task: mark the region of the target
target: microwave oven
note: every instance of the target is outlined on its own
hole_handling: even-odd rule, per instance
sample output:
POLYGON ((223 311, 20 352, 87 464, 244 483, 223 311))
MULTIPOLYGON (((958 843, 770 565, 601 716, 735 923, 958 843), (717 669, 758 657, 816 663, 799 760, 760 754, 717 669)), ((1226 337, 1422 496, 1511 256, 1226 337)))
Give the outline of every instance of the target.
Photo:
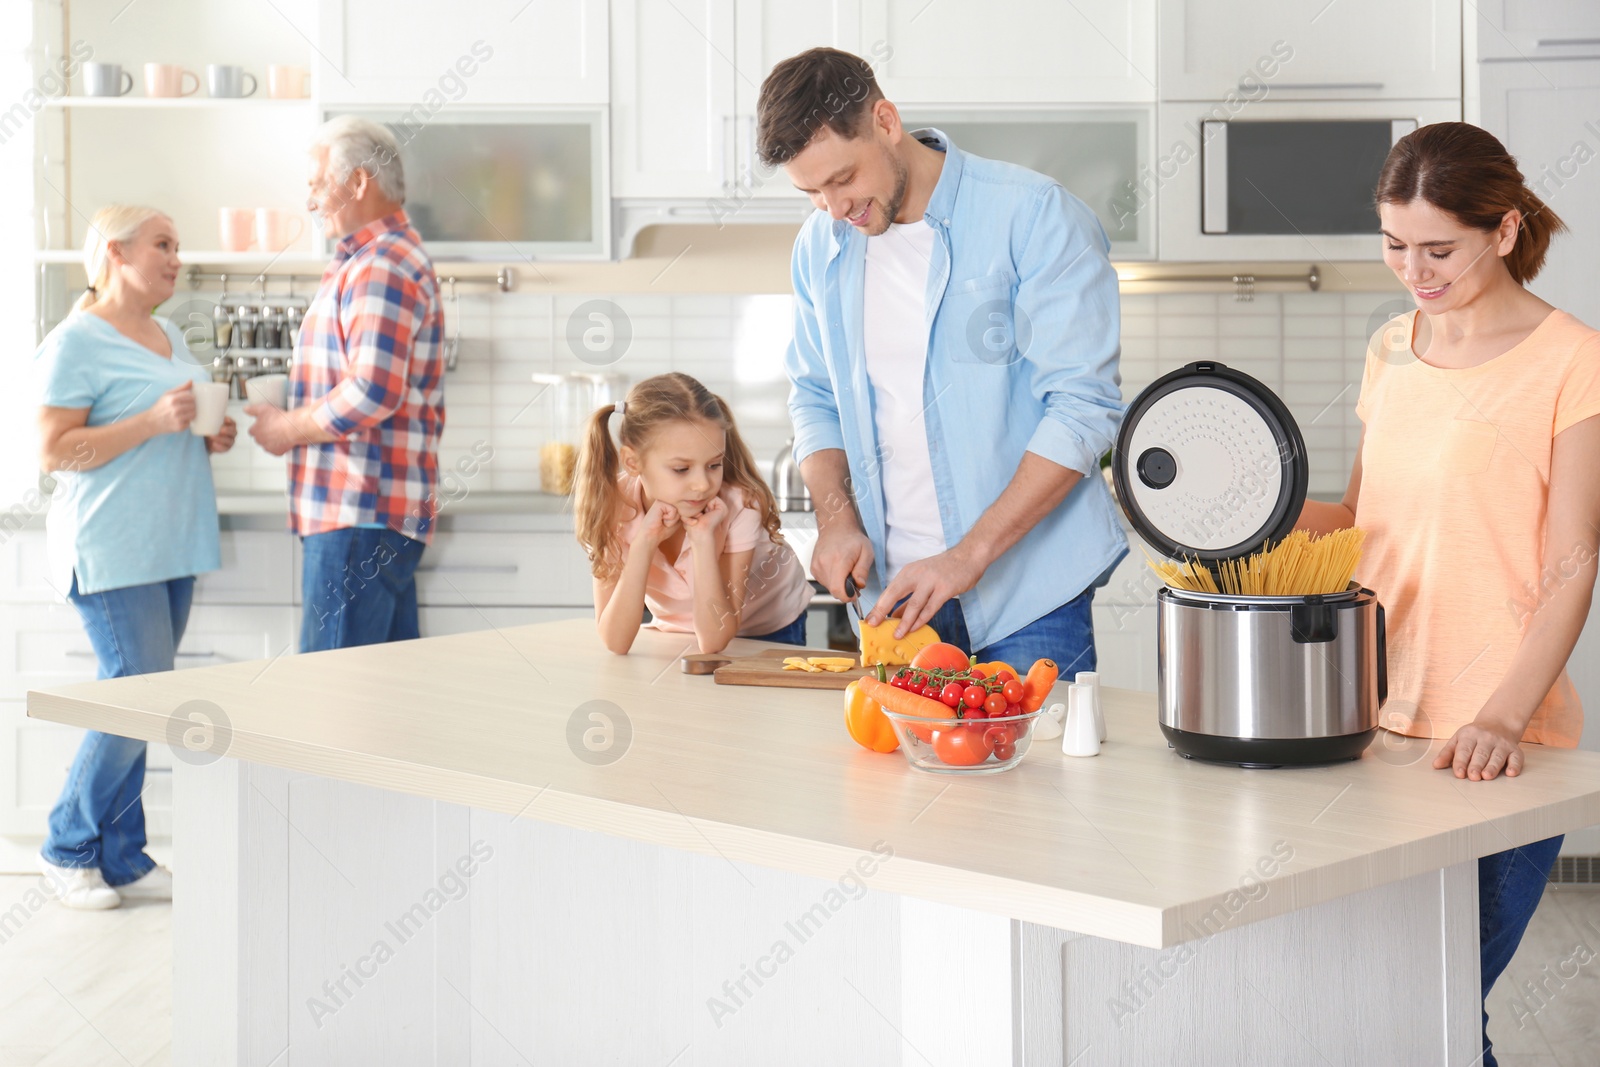
POLYGON ((1459 119, 1459 105, 1449 101, 1242 101, 1236 98, 1228 104, 1167 104, 1158 116, 1159 254, 1162 260, 1242 260, 1345 261, 1381 259, 1380 231, 1373 196, 1384 160, 1395 141, 1424 124, 1459 119))

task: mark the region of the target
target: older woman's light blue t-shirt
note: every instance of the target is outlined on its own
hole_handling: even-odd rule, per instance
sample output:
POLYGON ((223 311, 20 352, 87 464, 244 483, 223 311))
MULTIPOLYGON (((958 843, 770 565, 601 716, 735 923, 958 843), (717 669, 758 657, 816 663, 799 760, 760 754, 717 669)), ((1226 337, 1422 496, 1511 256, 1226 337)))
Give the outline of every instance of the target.
MULTIPOLYGON (((76 574, 78 592, 86 594, 196 575, 220 568, 219 528, 215 492, 204 438, 186 431, 158 435, 100 466, 59 472, 46 523, 52 585, 65 598, 76 574)), ((172 323, 159 319, 173 349, 170 359, 123 335, 98 315, 77 311, 52 330, 36 353, 35 371, 40 405, 88 410, 88 427, 112 424, 150 409, 164 393, 189 381, 210 382, 209 369, 187 361, 185 341, 172 323)))

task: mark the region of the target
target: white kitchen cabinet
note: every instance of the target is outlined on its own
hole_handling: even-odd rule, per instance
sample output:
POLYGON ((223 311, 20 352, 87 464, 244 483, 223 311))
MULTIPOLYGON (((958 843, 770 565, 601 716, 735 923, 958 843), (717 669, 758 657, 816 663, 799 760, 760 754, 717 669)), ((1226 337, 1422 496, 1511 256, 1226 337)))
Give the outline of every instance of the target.
POLYGON ((239 530, 224 530, 219 534, 223 569, 198 576, 195 591, 195 604, 283 605, 289 603, 292 577, 291 555, 293 538, 283 531, 239 530))
MULTIPOLYGON (((1541 297, 1591 325, 1600 324, 1600 291, 1594 283, 1594 267, 1600 257, 1600 72, 1600 59, 1553 62, 1481 64, 1480 78, 1482 126, 1499 137, 1516 159, 1529 184, 1566 223, 1569 231, 1554 238, 1545 266, 1530 288, 1541 297)), ((1600 707, 1600 690, 1596 690, 1591 706, 1600 707)))
POLYGON ((491 606, 592 607, 592 581, 587 558, 571 533, 563 532, 469 532, 451 531, 438 533, 426 551, 417 570, 418 601, 420 605, 451 607, 491 606))
POLYGON ((18 530, 0 543, 0 605, 24 603, 48 603, 59 599, 57 592, 50 587, 47 577, 48 568, 45 530, 38 528, 18 530))
POLYGON ((1284 0, 1270 4, 1254 4, 1233 0, 1160 0, 1160 79, 1162 100, 1223 101, 1231 95, 1250 99, 1260 95, 1263 83, 1272 99, 1459 99, 1461 95, 1461 5, 1454 0, 1333 0, 1284 0))
POLYGON ((990 0, 984 3, 930 3, 925 0, 862 0, 861 37, 870 47, 888 52, 876 73, 888 99, 898 104, 1053 103, 1145 102, 1157 99, 1156 6, 1154 0, 1079 0, 1073 3, 1048 3, 1037 0, 990 0))
POLYGON ((1591 0, 1475 0, 1467 9, 1477 13, 1478 58, 1517 60, 1600 56, 1600 5, 1591 0))
POLYGON ((708 198, 722 196, 733 179, 732 138, 736 125, 734 0, 612 0, 612 81, 613 192, 616 197, 708 198))
MULTIPOLYGON (((1482 125, 1500 139, 1516 158, 1527 180, 1569 228, 1553 240, 1544 269, 1529 287, 1547 301, 1592 325, 1600 323, 1600 292, 1593 283, 1594 266, 1600 254, 1600 119, 1600 58, 1552 62, 1496 62, 1480 64, 1482 125)), ((1568 663, 1568 671, 1586 710, 1593 716, 1600 707, 1600 603, 1597 599, 1568 663)), ((1568 835, 1563 850, 1566 854, 1600 854, 1600 826, 1568 835)), ((1600 752, 1600 731, 1591 720, 1582 737, 1581 747, 1600 752)), ((1534 5, 1509 4, 1499 10, 1529 8, 1534 5)))
POLYGON ((500 0, 443 6, 430 0, 322 0, 319 10, 317 96, 323 104, 400 104, 420 107, 423 120, 444 107, 456 105, 605 103, 609 96, 607 0, 500 0))
POLYGON ((724 210, 749 197, 801 198, 781 173, 766 172, 755 161, 756 104, 762 82, 775 64, 808 48, 826 45, 861 54, 858 0, 828 0, 806 6, 767 0, 612 0, 612 75, 613 192, 626 198, 703 198, 729 201, 724 210))

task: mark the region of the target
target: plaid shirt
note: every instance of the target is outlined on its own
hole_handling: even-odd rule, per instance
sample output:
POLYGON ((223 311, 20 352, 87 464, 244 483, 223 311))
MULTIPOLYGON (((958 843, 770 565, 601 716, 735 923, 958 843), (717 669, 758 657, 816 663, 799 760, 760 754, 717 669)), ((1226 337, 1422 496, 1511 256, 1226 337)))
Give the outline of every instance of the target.
POLYGON ((303 321, 290 377, 289 406, 312 406, 315 423, 338 440, 292 448, 288 465, 290 527, 301 536, 377 522, 427 544, 437 509, 437 452, 444 421, 444 364, 441 351, 442 313, 435 271, 404 211, 372 223, 342 239, 303 321))

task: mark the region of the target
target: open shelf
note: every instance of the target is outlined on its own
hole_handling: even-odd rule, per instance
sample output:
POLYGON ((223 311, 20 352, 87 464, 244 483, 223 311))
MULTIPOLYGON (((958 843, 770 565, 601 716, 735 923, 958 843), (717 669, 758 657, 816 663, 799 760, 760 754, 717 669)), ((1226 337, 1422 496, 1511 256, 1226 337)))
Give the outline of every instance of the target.
MULTIPOLYGON (((278 255, 256 251, 235 252, 225 251, 196 251, 182 250, 179 254, 185 268, 192 266, 231 266, 236 265, 266 267, 270 264, 275 269, 310 266, 322 269, 330 257, 305 249, 292 249, 278 255)), ((82 251, 53 249, 34 252, 35 263, 58 264, 81 264, 83 255, 82 251)))
POLYGON ((45 106, 56 108, 169 109, 196 109, 241 107, 248 108, 270 108, 279 109, 310 108, 315 102, 309 98, 277 99, 258 95, 240 98, 217 98, 197 96, 166 98, 156 98, 127 95, 119 97, 62 96, 46 98, 45 106))

